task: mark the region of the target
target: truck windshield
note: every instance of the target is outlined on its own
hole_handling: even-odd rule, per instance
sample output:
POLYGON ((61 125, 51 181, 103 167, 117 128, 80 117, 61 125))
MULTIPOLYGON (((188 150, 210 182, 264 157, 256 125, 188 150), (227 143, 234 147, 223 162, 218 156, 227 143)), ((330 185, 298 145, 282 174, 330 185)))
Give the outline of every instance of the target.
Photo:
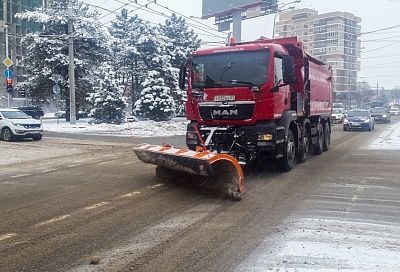
POLYGON ((192 88, 216 87, 251 86, 260 86, 266 83, 268 74, 269 51, 268 49, 257 51, 235 52, 222 53, 202 56, 197 56, 193 58, 192 67, 192 88))

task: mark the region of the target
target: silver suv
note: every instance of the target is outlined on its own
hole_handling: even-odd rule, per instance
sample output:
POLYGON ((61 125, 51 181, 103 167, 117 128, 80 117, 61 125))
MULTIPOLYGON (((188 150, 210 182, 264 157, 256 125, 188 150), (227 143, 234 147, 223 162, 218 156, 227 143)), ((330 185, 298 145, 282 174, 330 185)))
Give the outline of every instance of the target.
POLYGON ((41 140, 43 135, 43 129, 40 121, 36 120, 32 118, 26 114, 16 109, 0 108, 0 139, 6 141, 11 141, 18 138, 31 138, 34 140, 41 140))

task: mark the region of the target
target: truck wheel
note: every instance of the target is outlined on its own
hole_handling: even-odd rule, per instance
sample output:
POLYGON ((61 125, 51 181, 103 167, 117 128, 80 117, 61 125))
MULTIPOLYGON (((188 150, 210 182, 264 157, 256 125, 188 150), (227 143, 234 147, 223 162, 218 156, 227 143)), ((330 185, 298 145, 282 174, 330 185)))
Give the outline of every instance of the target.
POLYGON ((296 147, 293 134, 291 130, 289 130, 288 133, 288 137, 287 141, 285 145, 285 150, 283 158, 279 159, 278 164, 279 169, 283 171, 289 171, 294 168, 296 160, 296 147))
POLYGON ((9 128, 4 128, 1 133, 1 139, 5 140, 3 141, 7 141, 9 142, 14 140, 14 136, 12 132, 9 128))
POLYGON ((318 155, 322 154, 323 149, 324 137, 323 127, 321 123, 318 123, 318 139, 317 143, 313 145, 313 151, 314 155, 318 155))
POLYGON ((323 151, 328 151, 330 146, 330 140, 331 142, 330 136, 331 132, 330 131, 329 125, 327 122, 324 127, 324 136, 323 147, 323 151))
POLYGON ((310 140, 309 142, 310 137, 309 136, 308 131, 306 131, 304 136, 303 139, 303 147, 301 148, 299 148, 298 156, 297 157, 297 161, 300 163, 304 163, 307 159, 307 157, 309 152, 309 148, 310 140))

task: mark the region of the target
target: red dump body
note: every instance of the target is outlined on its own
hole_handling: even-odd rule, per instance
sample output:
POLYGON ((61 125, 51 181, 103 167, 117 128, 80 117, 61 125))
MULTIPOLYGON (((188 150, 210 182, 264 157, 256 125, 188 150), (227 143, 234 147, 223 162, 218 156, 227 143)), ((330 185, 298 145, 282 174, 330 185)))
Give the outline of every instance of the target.
MULTIPOLYGON (((250 126, 262 121, 279 119, 286 110, 296 110, 298 117, 329 116, 332 110, 332 75, 330 67, 313 58, 304 52, 302 43, 295 38, 285 38, 281 39, 261 39, 251 42, 217 48, 206 49, 197 51, 192 54, 192 66, 189 70, 188 98, 186 106, 187 118, 202 125, 215 126, 250 126), (224 86, 212 86, 206 84, 202 87, 196 86, 197 82, 208 80, 204 78, 204 67, 220 58, 230 61, 225 66, 221 64, 220 72, 216 81, 226 77, 234 65, 242 65, 241 81, 258 81, 254 75, 259 74, 262 79, 260 84, 245 85, 232 81, 224 86), (294 66, 295 82, 285 86, 277 86, 277 80, 280 76, 279 67, 282 55, 294 57, 294 66), (217 115, 211 118, 207 115, 211 110, 217 115), (234 116, 236 108, 239 109, 239 116, 234 116), (229 104, 235 104, 235 109, 229 108, 229 104), (213 110, 212 106, 219 107, 213 110), (240 115, 242 109, 244 115, 240 115)), ((220 65, 217 60, 215 65, 220 65)))

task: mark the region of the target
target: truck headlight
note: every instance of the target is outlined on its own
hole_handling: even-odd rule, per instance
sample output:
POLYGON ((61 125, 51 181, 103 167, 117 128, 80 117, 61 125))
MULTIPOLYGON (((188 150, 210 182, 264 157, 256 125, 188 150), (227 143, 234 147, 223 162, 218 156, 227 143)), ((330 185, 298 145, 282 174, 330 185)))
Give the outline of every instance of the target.
POLYGON ((196 133, 190 131, 186 133, 186 143, 190 145, 197 145, 198 143, 198 137, 196 133))
POLYGON ((257 137, 257 141, 271 141, 273 139, 273 135, 271 134, 258 134, 257 137))
POLYGON ((186 133, 186 138, 189 140, 197 140, 198 138, 196 133, 194 132, 190 132, 190 131, 186 133))

